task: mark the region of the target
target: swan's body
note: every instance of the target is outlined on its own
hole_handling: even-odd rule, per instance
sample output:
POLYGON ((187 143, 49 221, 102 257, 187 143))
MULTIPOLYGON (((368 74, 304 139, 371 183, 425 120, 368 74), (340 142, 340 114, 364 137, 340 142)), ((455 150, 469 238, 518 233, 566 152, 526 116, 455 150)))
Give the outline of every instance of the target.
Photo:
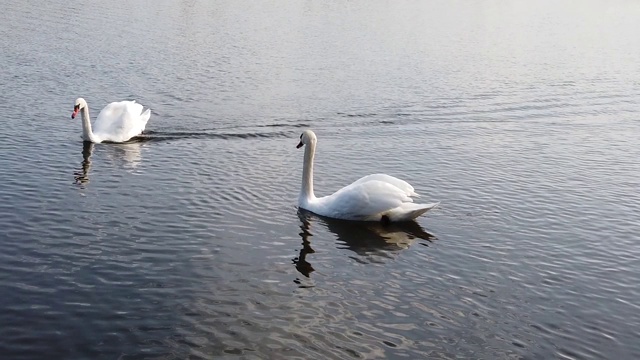
POLYGON ((114 142, 125 142, 142 133, 150 117, 150 108, 143 112, 143 106, 133 101, 127 101, 113 102, 104 107, 99 114, 97 119, 93 125, 91 124, 88 106, 86 102, 83 98, 77 98, 72 116, 72 120, 81 111, 83 130, 83 140, 95 143, 100 143, 105 141, 114 142))
POLYGON ((299 147, 306 145, 304 157, 302 185, 298 201, 299 207, 322 216, 340 219, 366 221, 388 221, 395 222, 412 220, 437 206, 440 203, 422 204, 414 204, 412 197, 418 196, 411 185, 404 181, 385 174, 375 174, 366 176, 328 196, 317 198, 313 190, 313 162, 317 140, 315 134, 308 129, 301 136, 299 147))

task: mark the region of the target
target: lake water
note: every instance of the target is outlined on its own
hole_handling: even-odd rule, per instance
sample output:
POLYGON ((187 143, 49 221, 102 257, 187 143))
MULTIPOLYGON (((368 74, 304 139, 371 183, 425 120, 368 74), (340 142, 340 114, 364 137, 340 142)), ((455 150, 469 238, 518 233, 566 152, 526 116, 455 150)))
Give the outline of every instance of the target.
POLYGON ((0 354, 7 359, 202 359, 217 358, 274 359, 288 358, 489 359, 640 359, 640 4, 636 1, 348 1, 89 1, 0 2, 0 354), (389 226, 331 221, 297 210, 303 151, 295 149, 300 133, 309 127, 318 135, 315 193, 325 195, 368 173, 384 172, 410 181, 426 202, 441 201, 441 206, 413 223, 389 226), (86 98, 94 118, 107 102, 134 99, 153 110, 146 135, 130 144, 82 144, 80 120, 69 119, 76 97, 86 98))

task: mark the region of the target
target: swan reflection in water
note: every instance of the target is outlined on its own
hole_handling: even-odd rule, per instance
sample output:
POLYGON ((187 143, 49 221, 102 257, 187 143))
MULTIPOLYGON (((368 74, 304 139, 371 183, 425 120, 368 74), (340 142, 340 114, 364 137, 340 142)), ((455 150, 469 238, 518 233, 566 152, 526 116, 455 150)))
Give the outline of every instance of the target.
MULTIPOLYGON (((134 138, 134 140, 126 143, 107 143, 99 145, 99 153, 104 154, 110 162, 129 169, 134 169, 139 165, 142 159, 141 152, 141 148, 147 140, 144 138, 134 138)), ((92 142, 84 141, 82 151, 83 159, 80 168, 74 171, 74 183, 84 188, 89 182, 89 174, 92 163, 91 159, 96 145, 92 142)))
MULTIPOLYGON (((303 209, 298 209, 298 216, 301 221, 302 248, 298 257, 292 260, 297 270, 307 277, 314 271, 312 265, 306 260, 306 256, 315 252, 310 244, 309 237, 313 235, 310 230, 313 222, 324 225, 331 233, 335 234, 339 243, 338 248, 351 250, 361 257, 377 256, 390 258, 401 251, 410 247, 417 238, 431 242, 436 239, 434 235, 430 234, 414 221, 384 224, 380 222, 359 222, 333 219, 319 216, 303 209)), ((359 261, 366 262, 361 259, 353 258, 359 261)))
POLYGON ((89 178, 88 174, 91 167, 91 156, 93 152, 94 144, 90 142, 86 141, 83 144, 82 154, 83 156, 83 160, 81 164, 81 169, 74 171, 74 179, 75 179, 74 183, 82 186, 82 187, 86 186, 89 182, 89 178))

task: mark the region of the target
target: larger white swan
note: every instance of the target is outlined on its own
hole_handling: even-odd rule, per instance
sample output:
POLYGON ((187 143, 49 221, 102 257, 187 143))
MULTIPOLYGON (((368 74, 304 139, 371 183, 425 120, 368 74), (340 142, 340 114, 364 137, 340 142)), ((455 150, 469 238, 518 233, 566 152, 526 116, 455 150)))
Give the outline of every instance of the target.
POLYGON ((100 143, 105 141, 114 142, 125 142, 142 133, 150 117, 150 108, 143 112, 143 106, 133 101, 127 101, 113 102, 105 106, 101 111, 92 127, 87 102, 82 98, 77 98, 71 118, 74 119, 81 110, 83 133, 83 140, 95 143, 100 143))
POLYGON ((395 222, 412 220, 437 206, 440 203, 422 204, 413 203, 412 197, 418 196, 411 185, 404 181, 386 174, 375 174, 366 176, 328 196, 317 198, 313 190, 313 162, 316 148, 317 138, 313 131, 307 129, 300 137, 300 141, 296 148, 306 145, 304 156, 302 183, 298 201, 299 207, 320 215, 333 218, 349 220, 395 222))

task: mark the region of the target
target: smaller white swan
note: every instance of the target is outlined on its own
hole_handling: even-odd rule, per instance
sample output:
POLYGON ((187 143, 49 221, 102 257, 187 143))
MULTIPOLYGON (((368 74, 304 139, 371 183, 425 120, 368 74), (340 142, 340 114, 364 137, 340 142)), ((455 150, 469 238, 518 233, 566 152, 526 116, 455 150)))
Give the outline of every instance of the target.
POLYGON ((328 196, 317 198, 313 190, 313 163, 317 139, 313 131, 307 129, 300 137, 298 148, 306 145, 304 156, 302 183, 298 201, 299 207, 319 215, 333 218, 349 220, 395 222, 412 220, 437 206, 440 202, 428 204, 414 204, 412 197, 418 196, 411 185, 404 181, 386 174, 375 174, 366 176, 328 196))
POLYGON ((127 101, 113 102, 105 106, 99 114, 97 119, 93 125, 93 130, 91 124, 88 105, 83 98, 77 98, 71 118, 74 119, 81 110, 83 133, 83 140, 95 143, 100 143, 105 141, 114 142, 125 142, 142 133, 150 117, 150 108, 143 112, 143 106, 133 101, 127 101))

